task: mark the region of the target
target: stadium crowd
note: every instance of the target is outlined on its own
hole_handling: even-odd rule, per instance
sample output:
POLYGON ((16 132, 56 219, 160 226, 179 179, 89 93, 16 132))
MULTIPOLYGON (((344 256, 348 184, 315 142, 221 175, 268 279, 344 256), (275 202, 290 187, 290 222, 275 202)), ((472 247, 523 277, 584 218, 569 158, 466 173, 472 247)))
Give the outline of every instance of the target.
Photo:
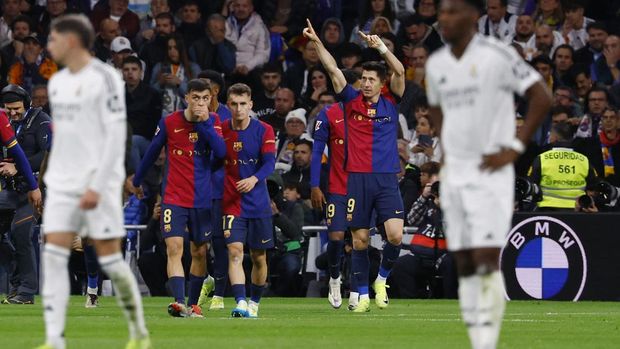
MULTIPOLYGON (((31 96, 33 108, 39 108, 54 117, 48 106, 46 83, 59 68, 48 56, 45 49, 51 20, 66 13, 86 13, 98 34, 92 54, 118 70, 126 84, 126 104, 130 133, 126 163, 128 175, 135 173, 151 141, 160 119, 183 107, 188 82, 197 77, 209 79, 214 97, 209 110, 225 112, 226 87, 241 81, 252 87, 254 105, 252 117, 271 125, 276 135, 276 170, 267 180, 271 197, 276 247, 270 257, 272 293, 284 296, 300 295, 304 226, 324 224, 324 213, 311 208, 310 162, 317 116, 325 106, 340 102, 313 43, 301 35, 308 17, 330 53, 335 57, 348 82, 358 87, 363 62, 381 60, 376 50, 367 47, 357 31, 378 35, 405 66, 406 88, 399 105, 400 125, 398 148, 401 163, 400 188, 406 215, 405 225, 415 226, 435 244, 429 251, 419 249, 420 237, 410 240, 411 253, 400 258, 391 277, 391 296, 428 297, 431 289, 442 289, 445 297, 457 297, 454 265, 446 251, 439 202, 438 176, 441 158, 441 140, 430 118, 425 92, 425 64, 428 56, 444 45, 437 21, 438 0, 366 0, 344 1, 310 0, 100 0, 2 0, 0 23, 0 86, 18 84, 31 96), (442 275, 443 285, 420 286, 419 280, 433 280, 437 273, 442 275)), ((553 94, 554 108, 515 166, 518 176, 524 180, 518 187, 517 199, 531 202, 516 204, 517 209, 602 211, 616 209, 615 187, 620 185, 620 1, 548 0, 486 0, 486 12, 479 20, 479 34, 497 37, 511 46, 541 74, 553 94), (569 199, 544 200, 555 188, 545 188, 546 173, 541 154, 561 147, 586 155, 585 172, 573 169, 571 179, 584 181, 569 199), (600 180, 608 185, 602 190, 600 180)), ((140 249, 138 264, 152 295, 166 295, 166 249, 160 230, 161 205, 158 196, 165 160, 164 151, 145 179, 146 197, 143 201, 126 192, 125 223, 149 225, 139 236, 130 229, 127 241, 140 249)), ((520 102, 515 106, 518 126, 528 106, 520 102)), ((318 256, 317 266, 327 270, 326 256, 318 256)), ((328 168, 324 165, 320 187, 326 186, 328 168)), ((344 250, 351 251, 350 241, 344 250)))

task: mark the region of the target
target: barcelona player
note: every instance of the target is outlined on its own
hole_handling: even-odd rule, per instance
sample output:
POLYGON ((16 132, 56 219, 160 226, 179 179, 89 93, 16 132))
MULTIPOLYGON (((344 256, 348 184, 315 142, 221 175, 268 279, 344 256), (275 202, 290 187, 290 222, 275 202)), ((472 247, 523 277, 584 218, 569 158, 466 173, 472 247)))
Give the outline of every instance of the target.
POLYGON ((210 113, 208 106, 212 97, 209 83, 201 78, 189 81, 185 98, 188 105, 187 109, 175 112, 160 121, 154 137, 133 179, 133 184, 139 196, 141 195, 140 185, 147 171, 155 161, 163 146, 167 148, 165 177, 163 184, 162 219, 162 232, 167 248, 169 285, 176 300, 168 306, 168 313, 174 317, 202 317, 202 309, 197 305, 201 289, 207 272, 206 267, 207 242, 211 239, 211 180, 212 154, 219 158, 224 157, 225 149, 218 117, 215 113, 210 113), (182 263, 184 240, 189 237, 192 260, 189 275, 188 309, 185 302, 185 274, 182 263))
POLYGON ((329 284, 328 301, 335 309, 340 308, 342 303, 341 292, 341 278, 340 273, 345 231, 347 227, 346 217, 347 189, 347 173, 340 164, 344 164, 344 139, 345 135, 344 124, 344 112, 341 103, 336 103, 326 107, 320 111, 317 117, 315 126, 311 165, 311 196, 313 207, 322 210, 325 203, 329 239, 327 249, 330 279, 329 284), (326 145, 328 146, 329 154, 329 167, 328 192, 327 201, 320 187, 321 162, 326 145))
POLYGON ((232 317, 257 317, 260 300, 266 283, 267 271, 266 250, 274 247, 271 204, 265 179, 275 170, 275 139, 272 127, 265 123, 250 118, 252 104, 250 87, 244 84, 234 84, 229 89, 227 95, 227 104, 232 113, 232 119, 222 124, 222 132, 226 145, 224 192, 222 207, 223 213, 222 222, 229 253, 229 278, 237 305, 232 311, 232 317), (253 266, 251 277, 251 300, 247 304, 245 285, 246 280, 242 264, 245 244, 249 247, 253 266))
POLYGON ((334 89, 344 103, 345 117, 345 170, 349 173, 347 185, 347 220, 353 236, 353 272, 361 299, 354 312, 363 312, 371 310, 368 292, 368 254, 369 232, 373 209, 377 215, 377 223, 384 224, 388 240, 385 244, 379 274, 373 285, 376 294, 375 302, 380 309, 388 306, 388 301, 386 280, 400 252, 404 221, 402 200, 399 192, 397 174, 400 170, 397 147, 398 119, 398 108, 394 100, 402 96, 405 86, 404 67, 378 36, 359 33, 371 49, 376 49, 389 67, 392 73, 389 79, 389 89, 391 93, 381 91, 388 80, 387 68, 379 62, 367 62, 362 66, 361 91, 356 90, 346 82, 345 76, 338 68, 336 62, 323 45, 308 20, 308 27, 304 29, 304 35, 314 43, 318 49, 320 60, 330 76, 334 89))

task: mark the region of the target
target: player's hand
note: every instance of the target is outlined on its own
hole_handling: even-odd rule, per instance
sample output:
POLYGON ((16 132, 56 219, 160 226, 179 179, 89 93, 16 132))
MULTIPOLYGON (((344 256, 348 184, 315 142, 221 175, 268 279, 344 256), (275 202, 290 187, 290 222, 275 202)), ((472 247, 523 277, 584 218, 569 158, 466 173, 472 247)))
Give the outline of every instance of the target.
POLYGON ((28 192, 27 195, 29 203, 32 205, 34 209, 37 213, 41 214, 42 210, 42 195, 40 189, 36 189, 28 192))
POLYGON ((197 106, 192 109, 192 113, 196 116, 197 116, 197 121, 199 122, 203 122, 209 120, 209 110, 208 105, 205 105, 201 106, 197 106))
POLYGON ((143 31, 142 32, 141 34, 144 39, 148 41, 154 36, 155 32, 153 29, 147 29, 143 31))
POLYGON ((11 177, 15 176, 17 174, 17 170, 15 164, 6 162, 0 162, 0 174, 4 176, 11 177))
POLYGON ((489 170, 491 173, 509 164, 511 164, 518 159, 519 155, 515 150, 504 148, 496 153, 488 155, 483 156, 483 161, 480 167, 483 170, 489 170))
POLYGON ((96 192, 92 190, 88 189, 83 195, 80 201, 80 208, 83 210, 91 210, 96 208, 98 204, 100 195, 96 192))
POLYGON ((251 177, 244 179, 241 180, 236 183, 236 189, 241 193, 247 193, 251 191, 254 187, 258 181, 258 177, 252 176, 251 177))
POLYGON ((373 49, 377 49, 382 45, 384 45, 383 41, 382 41, 378 35, 367 35, 363 32, 362 31, 358 31, 359 34, 362 39, 367 43, 368 47, 373 49))
POLYGON ((320 38, 319 37, 316 33, 309 19, 306 19, 307 23, 307 27, 303 29, 303 35, 308 39, 311 41, 315 42, 320 42, 320 38))
POLYGON ((312 207, 315 209, 320 210, 322 211, 325 204, 327 203, 324 195, 319 187, 316 187, 311 189, 311 199, 312 207))

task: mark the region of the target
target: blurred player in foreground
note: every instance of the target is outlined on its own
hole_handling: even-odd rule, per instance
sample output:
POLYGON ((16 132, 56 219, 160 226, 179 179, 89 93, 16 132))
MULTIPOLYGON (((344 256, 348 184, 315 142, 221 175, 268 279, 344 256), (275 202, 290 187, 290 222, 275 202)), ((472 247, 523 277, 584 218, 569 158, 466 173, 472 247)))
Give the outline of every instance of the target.
POLYGON ((125 176, 124 163, 126 130, 127 126, 123 82, 114 69, 92 57, 89 50, 94 42, 94 29, 85 15, 67 15, 52 21, 48 49, 54 60, 65 68, 52 77, 48 86, 51 106, 54 116, 54 139, 44 180, 47 186, 47 207, 44 211, 45 233, 45 244, 43 254, 43 285, 42 290, 46 331, 46 342, 41 348, 65 349, 64 329, 70 290, 68 266, 71 245, 77 233, 84 231, 89 238, 93 240, 100 266, 113 282, 118 302, 128 321, 130 340, 126 348, 151 348, 149 336, 145 325, 141 298, 135 278, 128 265, 124 262, 121 252, 121 240, 126 234, 123 225, 122 193, 125 176))
POLYGON ((426 85, 433 123, 441 135, 444 158, 441 172, 442 198, 441 202, 447 227, 446 234, 448 249, 452 251, 456 260, 459 277, 459 297, 463 319, 467 327, 472 347, 478 349, 493 349, 497 344, 505 305, 502 276, 499 270, 499 254, 511 225, 515 181, 513 163, 525 149, 535 131, 549 110, 551 98, 538 73, 523 60, 514 49, 495 39, 476 34, 475 26, 483 0, 442 0, 440 7, 439 23, 446 45, 431 56, 426 65, 426 85), (514 93, 527 96, 529 109, 519 136, 515 136, 515 116, 514 93))

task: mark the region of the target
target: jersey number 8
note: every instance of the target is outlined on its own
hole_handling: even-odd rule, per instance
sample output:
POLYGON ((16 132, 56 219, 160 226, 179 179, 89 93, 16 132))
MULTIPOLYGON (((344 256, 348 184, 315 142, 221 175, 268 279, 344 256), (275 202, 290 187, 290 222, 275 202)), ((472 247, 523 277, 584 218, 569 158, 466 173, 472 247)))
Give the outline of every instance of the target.
POLYGON ((171 223, 172 215, 172 210, 170 209, 165 209, 163 213, 163 221, 165 224, 169 224, 171 223))

